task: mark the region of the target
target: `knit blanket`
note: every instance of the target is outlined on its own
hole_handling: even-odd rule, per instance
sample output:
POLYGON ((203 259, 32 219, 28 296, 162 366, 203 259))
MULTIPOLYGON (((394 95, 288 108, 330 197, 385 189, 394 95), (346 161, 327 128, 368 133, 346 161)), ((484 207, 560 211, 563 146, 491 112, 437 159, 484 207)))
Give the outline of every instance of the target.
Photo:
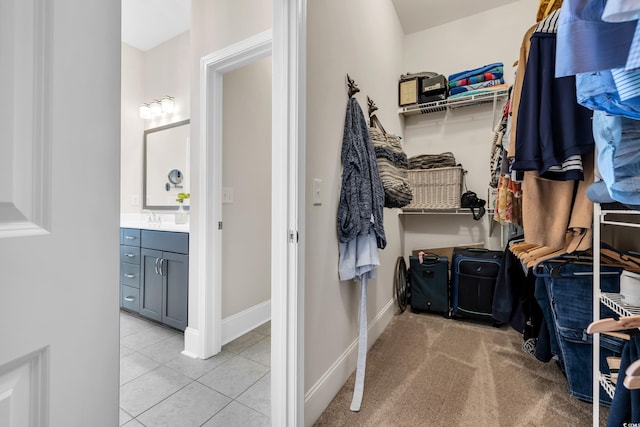
POLYGON ((414 156, 408 159, 409 169, 427 169, 449 167, 454 167, 457 165, 453 153, 449 152, 438 154, 426 154, 414 156))

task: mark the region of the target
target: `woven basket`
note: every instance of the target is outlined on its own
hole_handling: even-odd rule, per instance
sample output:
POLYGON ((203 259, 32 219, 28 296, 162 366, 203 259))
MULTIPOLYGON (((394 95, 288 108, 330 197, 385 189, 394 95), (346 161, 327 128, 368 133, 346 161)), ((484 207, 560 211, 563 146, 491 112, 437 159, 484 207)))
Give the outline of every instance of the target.
POLYGON ((462 192, 463 174, 463 170, 461 166, 454 167, 408 170, 408 178, 413 194, 413 199, 411 203, 403 208, 403 210, 444 209, 455 209, 460 208, 460 201, 462 192))

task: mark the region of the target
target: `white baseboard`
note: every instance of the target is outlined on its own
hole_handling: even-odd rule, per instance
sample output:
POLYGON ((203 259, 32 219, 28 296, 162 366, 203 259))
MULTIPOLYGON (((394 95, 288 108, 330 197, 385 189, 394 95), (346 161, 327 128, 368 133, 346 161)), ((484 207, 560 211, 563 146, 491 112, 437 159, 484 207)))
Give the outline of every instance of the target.
POLYGON ((222 319, 222 345, 224 345, 265 323, 271 319, 271 300, 260 303, 229 317, 222 319))
POLYGON ((199 340, 199 332, 195 328, 187 327, 184 333, 185 348, 182 353, 184 355, 196 359, 198 358, 199 350, 198 352, 199 340))
MULTIPOLYGON (((268 300, 259 304, 253 306, 241 312, 223 319, 221 324, 222 330, 222 345, 226 344, 265 323, 271 319, 271 301, 268 300)), ((198 358, 200 353, 199 348, 200 343, 199 338, 199 331, 191 327, 187 327, 184 333, 185 348, 182 352, 183 355, 193 358, 198 358)))
MULTIPOLYGON (((321 377, 305 394, 305 406, 304 410, 305 426, 312 426, 336 395, 356 368, 358 347, 358 338, 356 338, 325 373, 321 377)), ((391 299, 368 325, 368 337, 367 341, 368 349, 372 346, 391 320, 395 312, 395 300, 391 299)), ((365 380, 365 396, 366 394, 366 378, 365 380)))

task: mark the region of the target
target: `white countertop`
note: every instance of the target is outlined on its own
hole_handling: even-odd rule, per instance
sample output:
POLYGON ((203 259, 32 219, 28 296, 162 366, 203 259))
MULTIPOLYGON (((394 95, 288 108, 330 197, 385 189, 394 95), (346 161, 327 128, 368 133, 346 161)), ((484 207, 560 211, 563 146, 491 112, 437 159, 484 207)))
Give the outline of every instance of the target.
POLYGON ((149 222, 149 214, 141 214, 133 213, 121 214, 120 219, 120 226, 126 228, 133 228, 154 230, 163 231, 168 231, 189 233, 189 223, 185 224, 175 224, 175 217, 173 213, 160 214, 156 212, 156 217, 160 220, 155 222, 149 222))

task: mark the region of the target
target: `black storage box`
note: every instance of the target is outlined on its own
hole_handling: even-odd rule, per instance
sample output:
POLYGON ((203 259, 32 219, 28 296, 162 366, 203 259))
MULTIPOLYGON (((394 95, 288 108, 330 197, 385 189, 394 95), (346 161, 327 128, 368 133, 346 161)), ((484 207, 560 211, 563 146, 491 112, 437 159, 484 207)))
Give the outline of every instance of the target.
POLYGON ((448 97, 448 79, 443 75, 436 75, 431 77, 424 77, 420 79, 418 101, 419 104, 444 100, 448 97))

